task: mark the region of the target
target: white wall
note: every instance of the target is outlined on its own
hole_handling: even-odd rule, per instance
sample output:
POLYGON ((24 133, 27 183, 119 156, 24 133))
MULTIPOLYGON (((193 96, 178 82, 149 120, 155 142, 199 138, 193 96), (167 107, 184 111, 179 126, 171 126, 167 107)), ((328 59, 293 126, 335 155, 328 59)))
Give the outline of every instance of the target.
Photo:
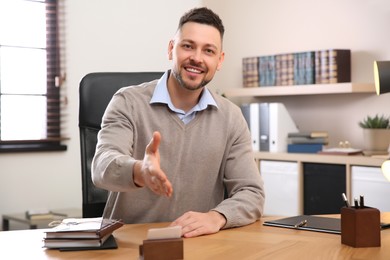
MULTIPOLYGON (((68 110, 68 131, 70 138, 67 152, 0 154, 0 214, 24 211, 29 208, 81 207, 81 188, 78 122, 78 85, 81 78, 87 73, 97 71, 140 71, 165 70, 169 65, 166 54, 168 41, 175 31, 179 17, 186 10, 204 3, 219 13, 224 22, 226 29, 225 43, 226 60, 211 87, 222 91, 226 88, 241 87, 241 57, 330 48, 350 48, 353 52, 353 82, 373 82, 371 64, 374 59, 390 60, 390 35, 387 28, 390 23, 390 2, 386 0, 296 0, 292 1, 284 0, 226 0, 222 1, 212 0, 172 0, 168 1, 152 0, 62 0, 65 6, 65 33, 66 57, 65 61, 67 74, 66 89, 69 101, 68 110)), ((381 97, 356 94, 354 95, 328 95, 317 97, 306 97, 282 98, 293 116, 302 129, 309 129, 319 128, 330 131, 332 140, 347 139, 356 144, 361 144, 361 132, 355 123, 368 113, 389 113, 390 93, 381 97)))
MULTIPOLYGON (((225 0, 222 6, 219 1, 211 0, 205 0, 206 4, 220 14, 224 20, 226 29, 225 44, 225 62, 219 74, 213 84, 219 89, 242 87, 242 70, 241 66, 243 57, 267 55, 290 52, 308 51, 332 48, 347 48, 352 50, 352 82, 362 83, 373 82, 373 60, 390 60, 390 35, 387 27, 390 23, 390 2, 386 0, 296 0, 292 1, 286 0, 225 0)), ((380 96, 363 94, 333 95, 267 98, 259 99, 266 102, 279 101, 284 103, 300 129, 304 131, 323 130, 330 132, 330 145, 337 145, 339 141, 348 140, 353 146, 363 148, 363 133, 356 123, 368 114, 373 115, 377 113, 390 115, 390 94, 380 96)))

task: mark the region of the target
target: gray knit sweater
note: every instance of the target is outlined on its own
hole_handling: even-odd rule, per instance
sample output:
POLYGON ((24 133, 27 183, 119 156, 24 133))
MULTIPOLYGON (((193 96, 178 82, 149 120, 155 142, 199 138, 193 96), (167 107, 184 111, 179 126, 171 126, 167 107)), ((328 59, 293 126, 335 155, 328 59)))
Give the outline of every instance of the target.
POLYGON ((121 192, 114 216, 121 219, 126 223, 136 223, 172 221, 187 211, 207 212, 212 209, 226 216, 227 222, 224 228, 246 225, 259 219, 263 213, 264 197, 263 183, 253 156, 249 131, 240 109, 230 101, 218 95, 212 94, 219 108, 210 105, 206 110, 198 112, 195 118, 186 125, 164 104, 149 104, 158 80, 136 86, 122 88, 113 97, 103 117, 102 129, 99 133, 96 153, 92 165, 92 179, 96 186, 109 190, 121 192), (134 185, 132 171, 135 159, 143 160, 145 148, 150 141, 154 131, 160 131, 162 138, 160 146, 161 166, 173 186, 173 194, 171 198, 156 195, 147 188, 140 188, 134 185))

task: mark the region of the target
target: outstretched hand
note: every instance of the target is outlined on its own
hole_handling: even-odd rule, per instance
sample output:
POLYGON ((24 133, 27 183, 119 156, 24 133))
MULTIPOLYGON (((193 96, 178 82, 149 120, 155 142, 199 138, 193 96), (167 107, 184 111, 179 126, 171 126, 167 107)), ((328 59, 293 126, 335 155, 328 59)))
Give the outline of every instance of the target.
POLYGON ((148 145, 146 146, 145 155, 140 168, 140 172, 135 172, 134 180, 137 185, 142 186, 146 186, 155 193, 159 195, 170 197, 173 193, 173 189, 171 184, 167 177, 160 167, 160 160, 159 147, 161 140, 161 134, 158 132, 154 132, 153 137, 148 145))

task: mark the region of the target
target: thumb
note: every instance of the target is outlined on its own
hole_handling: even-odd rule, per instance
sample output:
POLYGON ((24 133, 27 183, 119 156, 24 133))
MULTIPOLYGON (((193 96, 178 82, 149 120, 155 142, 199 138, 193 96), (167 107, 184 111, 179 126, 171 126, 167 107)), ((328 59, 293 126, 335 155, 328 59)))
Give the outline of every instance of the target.
POLYGON ((153 133, 153 136, 151 140, 146 149, 146 152, 149 153, 156 153, 158 150, 161 140, 161 134, 157 131, 153 133))

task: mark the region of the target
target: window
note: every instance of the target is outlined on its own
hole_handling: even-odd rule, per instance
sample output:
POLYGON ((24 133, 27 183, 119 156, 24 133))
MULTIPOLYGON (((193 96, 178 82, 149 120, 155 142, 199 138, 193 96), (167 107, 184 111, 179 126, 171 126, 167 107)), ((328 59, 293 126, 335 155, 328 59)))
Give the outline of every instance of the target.
POLYGON ((57 0, 0 0, 0 152, 18 151, 57 150, 66 150, 66 146, 62 145, 60 117, 61 111, 59 80, 60 71, 58 29, 58 9, 57 0))

